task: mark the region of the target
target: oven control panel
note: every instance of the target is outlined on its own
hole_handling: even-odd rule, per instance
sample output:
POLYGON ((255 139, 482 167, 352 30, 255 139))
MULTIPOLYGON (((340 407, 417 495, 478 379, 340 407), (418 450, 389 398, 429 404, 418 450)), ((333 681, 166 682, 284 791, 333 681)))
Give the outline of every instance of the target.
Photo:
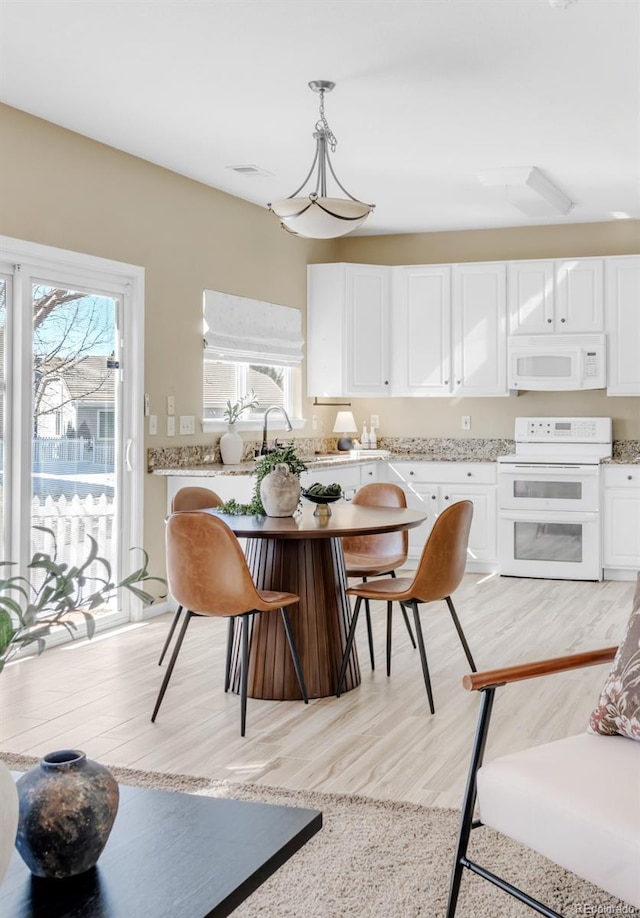
POLYGON ((611 418, 563 418, 516 418, 515 427, 515 441, 521 443, 611 443, 611 418))

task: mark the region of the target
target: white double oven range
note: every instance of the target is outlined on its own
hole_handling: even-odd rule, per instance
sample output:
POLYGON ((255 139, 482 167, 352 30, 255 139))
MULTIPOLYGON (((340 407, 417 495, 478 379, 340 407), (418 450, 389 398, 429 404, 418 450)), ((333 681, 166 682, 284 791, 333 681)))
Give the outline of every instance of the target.
POLYGON ((498 553, 500 574, 537 578, 588 580, 601 580, 603 575, 601 543, 601 528, 602 483, 600 462, 612 454, 611 418, 517 418, 515 429, 516 453, 498 458, 498 553))

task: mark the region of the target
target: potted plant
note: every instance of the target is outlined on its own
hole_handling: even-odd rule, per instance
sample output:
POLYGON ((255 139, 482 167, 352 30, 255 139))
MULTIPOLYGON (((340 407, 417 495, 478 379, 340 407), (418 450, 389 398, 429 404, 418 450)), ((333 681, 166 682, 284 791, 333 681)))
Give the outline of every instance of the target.
MULTIPOLYGON (((300 487, 299 479, 301 474, 307 467, 302 460, 298 457, 294 446, 291 444, 261 457, 256 463, 254 474, 256 480, 252 499, 249 504, 242 504, 233 499, 226 502, 218 508, 220 512, 235 515, 247 514, 252 515, 281 515, 277 513, 269 513, 269 500, 267 496, 267 507, 264 502, 265 493, 268 488, 269 481, 263 492, 263 485, 266 479, 276 471, 279 466, 284 466, 288 474, 283 477, 290 477, 294 483, 293 487, 298 490, 291 511, 282 515, 292 515, 299 501, 300 487)), ((279 474, 283 475, 282 468, 279 474)))
MULTIPOLYGON (((58 561, 55 534, 45 527, 33 527, 50 535, 53 545, 53 554, 42 551, 35 552, 28 567, 32 577, 17 575, 0 577, 0 673, 8 661, 33 645, 39 655, 44 650, 47 636, 59 626, 72 635, 78 630, 78 618, 86 625, 86 634, 90 639, 95 631, 94 612, 104 605, 120 589, 128 590, 149 605, 155 600, 141 585, 148 581, 166 583, 165 579, 149 576, 147 554, 142 549, 143 565, 117 583, 113 581, 109 562, 98 555, 98 543, 89 535, 90 548, 86 559, 77 567, 58 561)), ((8 769, 0 762, 0 884, 4 876, 13 850, 18 820, 18 796, 15 784, 8 769)), ((0 562, 0 568, 13 567, 15 562, 0 562)))
POLYGON ((233 405, 229 399, 222 415, 228 424, 227 431, 220 439, 220 451, 223 464, 237 464, 241 461, 244 445, 242 438, 235 429, 235 425, 244 412, 257 407, 259 403, 255 392, 252 390, 233 405))

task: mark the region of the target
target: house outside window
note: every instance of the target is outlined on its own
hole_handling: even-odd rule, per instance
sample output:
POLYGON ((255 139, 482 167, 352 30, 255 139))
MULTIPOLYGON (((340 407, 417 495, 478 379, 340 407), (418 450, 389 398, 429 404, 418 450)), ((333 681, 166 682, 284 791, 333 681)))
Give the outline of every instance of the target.
POLYGON ((115 415, 113 409, 100 409, 97 414, 98 422, 98 439, 103 440, 113 440, 115 433, 115 415))

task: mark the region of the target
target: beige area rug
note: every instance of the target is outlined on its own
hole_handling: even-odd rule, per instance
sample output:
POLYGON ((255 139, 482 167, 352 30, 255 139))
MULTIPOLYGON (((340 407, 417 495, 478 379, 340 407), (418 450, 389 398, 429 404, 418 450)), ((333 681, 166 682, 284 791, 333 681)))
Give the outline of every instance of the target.
MULTIPOLYGON (((120 783, 203 795, 317 809, 323 811, 323 829, 233 913, 240 918, 389 918, 444 918, 459 817, 458 811, 399 803, 381 802, 362 797, 299 792, 253 784, 238 784, 185 776, 109 768, 120 783)), ((473 831, 470 857, 519 886, 565 916, 592 915, 638 915, 633 909, 521 846, 484 827, 473 831)), ((465 871, 456 918, 531 918, 535 913, 482 879, 465 871)), ((36 764, 37 759, 0 752, 0 757, 12 770, 25 770, 36 764)))

